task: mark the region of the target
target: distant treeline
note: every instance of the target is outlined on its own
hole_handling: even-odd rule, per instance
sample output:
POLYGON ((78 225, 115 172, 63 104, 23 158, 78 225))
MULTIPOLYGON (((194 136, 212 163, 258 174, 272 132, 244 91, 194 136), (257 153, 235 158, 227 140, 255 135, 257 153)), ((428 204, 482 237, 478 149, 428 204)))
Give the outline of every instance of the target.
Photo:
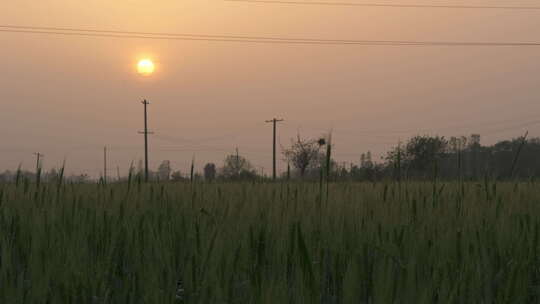
POLYGON ((416 136, 401 145, 395 147, 378 163, 369 160, 362 162, 357 166, 353 165, 349 170, 341 167, 337 177, 346 177, 356 180, 373 180, 385 178, 402 179, 418 179, 473 180, 488 178, 493 179, 509 179, 513 178, 528 179, 540 176, 540 138, 529 138, 523 137, 500 141, 490 146, 483 146, 480 141, 480 135, 475 134, 468 137, 452 137, 448 139, 440 136, 416 136))
MULTIPOLYGON (((464 136, 446 138, 442 136, 419 135, 395 146, 378 160, 374 160, 370 152, 361 154, 359 162, 353 163, 337 162, 331 157, 329 173, 330 180, 341 181, 345 180, 354 181, 375 181, 387 179, 400 180, 431 180, 436 178, 443 180, 477 180, 487 178, 491 179, 506 180, 513 178, 522 179, 530 179, 540 176, 540 138, 529 138, 525 136, 508 140, 500 141, 490 146, 481 145, 481 135, 475 134, 468 137, 464 136)), ((319 152, 304 174, 304 178, 311 179, 317 179, 325 168, 325 152, 322 148, 323 153, 319 152)), ((293 176, 299 176, 300 169, 296 165, 293 176)))
MULTIPOLYGON (((304 139, 299 136, 291 141, 290 147, 282 147, 283 160, 287 163, 287 169, 277 178, 281 180, 287 179, 318 180, 323 174, 329 181, 358 181, 401 180, 477 180, 485 178, 503 180, 514 179, 530 179, 540 176, 540 138, 531 138, 523 137, 500 141, 490 146, 481 145, 480 135, 474 134, 468 137, 450 137, 423 135, 415 136, 394 147, 378 160, 374 160, 370 152, 359 153, 359 162, 338 162, 332 156, 333 146, 329 136, 315 139, 304 139)), ((189 173, 171 169, 170 161, 164 160, 156 170, 149 172, 149 178, 154 181, 188 182, 193 181, 231 181, 264 180, 271 178, 257 171, 248 159, 238 153, 226 156, 221 166, 211 163, 205 164, 202 170, 196 170, 194 162, 189 173)), ((75 183, 95 182, 86 174, 64 176, 61 168, 43 172, 39 168, 39 173, 22 170, 7 170, 0 174, 0 182, 13 182, 18 179, 32 181, 38 179, 43 182, 55 182, 60 179, 75 183)), ((142 179, 144 174, 141 161, 137 167, 132 167, 127 176, 108 176, 108 182, 123 181, 129 179, 142 179)), ((104 177, 98 178, 103 183, 104 177)))

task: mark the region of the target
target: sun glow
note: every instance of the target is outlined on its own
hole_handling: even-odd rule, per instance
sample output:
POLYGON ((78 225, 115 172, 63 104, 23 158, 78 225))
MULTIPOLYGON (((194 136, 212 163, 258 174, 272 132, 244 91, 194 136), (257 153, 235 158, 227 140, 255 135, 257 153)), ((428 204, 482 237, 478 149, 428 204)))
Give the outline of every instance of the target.
POLYGON ((143 59, 138 62, 137 67, 138 73, 144 76, 148 76, 154 73, 155 69, 155 66, 153 62, 149 59, 143 59))

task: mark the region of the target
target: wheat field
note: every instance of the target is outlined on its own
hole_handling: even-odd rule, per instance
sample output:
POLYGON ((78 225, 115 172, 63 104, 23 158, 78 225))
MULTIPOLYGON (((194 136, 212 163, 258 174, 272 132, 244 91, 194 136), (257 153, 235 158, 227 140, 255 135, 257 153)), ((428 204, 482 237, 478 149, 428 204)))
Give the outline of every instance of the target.
POLYGON ((314 183, 142 183, 134 181, 118 184, 35 184, 22 182, 0 185, 0 303, 538 303, 540 299, 540 262, 538 258, 540 211, 540 187, 536 182, 504 183, 499 182, 463 183, 412 182, 408 183, 332 183, 325 185, 314 183))

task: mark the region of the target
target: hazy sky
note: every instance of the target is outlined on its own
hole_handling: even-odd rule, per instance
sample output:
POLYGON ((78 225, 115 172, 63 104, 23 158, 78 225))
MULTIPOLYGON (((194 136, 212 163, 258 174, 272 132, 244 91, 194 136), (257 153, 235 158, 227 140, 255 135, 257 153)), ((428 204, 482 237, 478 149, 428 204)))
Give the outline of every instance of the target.
MULTIPOLYGON (((527 129, 535 136, 540 136, 540 124, 523 126, 540 118, 539 87, 540 47, 512 47, 326 46, 262 44, 218 42, 72 37, 0 32, 0 92, 2 107, 0 114, 0 169, 15 169, 19 163, 31 170, 35 165, 34 152, 45 153, 44 165, 46 169, 59 165, 67 157, 68 172, 85 172, 96 177, 102 170, 102 148, 109 145, 111 174, 115 174, 118 165, 124 175, 131 160, 136 162, 143 157, 143 137, 136 132, 142 129, 142 98, 149 99, 149 125, 156 134, 150 137, 150 164, 153 169, 164 159, 170 160, 174 168, 186 170, 194 154, 199 168, 209 161, 221 164, 224 157, 236 147, 258 167, 264 167, 267 174, 271 169, 271 125, 263 122, 276 116, 287 120, 279 126, 279 141, 285 146, 298 131, 303 136, 317 136, 333 128, 337 161, 358 162, 361 153, 370 150, 377 156, 399 141, 416 134, 465 135, 481 132, 484 145, 500 139, 519 136, 527 129), (143 57, 152 57, 159 66, 151 79, 137 75, 134 64, 143 57)), ((0 2, 1 25, 53 26, 111 30, 226 35, 247 35, 336 39, 540 42, 540 11, 378 8, 255 4, 202 0, 118 1, 19 0, 0 2)), ((475 1, 436 0, 437 4, 494 5, 539 5, 537 1, 492 0, 475 1)), ((378 3, 435 3, 421 0, 371 0, 378 3)))

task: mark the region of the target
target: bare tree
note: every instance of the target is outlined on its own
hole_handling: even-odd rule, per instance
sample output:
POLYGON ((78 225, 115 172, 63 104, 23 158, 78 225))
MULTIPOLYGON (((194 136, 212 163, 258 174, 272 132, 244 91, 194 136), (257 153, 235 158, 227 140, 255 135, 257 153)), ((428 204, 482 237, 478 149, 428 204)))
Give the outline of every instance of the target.
POLYGON ((292 164, 300 173, 301 176, 303 177, 307 169, 313 161, 318 159, 320 149, 325 143, 325 139, 302 139, 298 134, 296 139, 291 140, 291 147, 283 150, 283 154, 286 160, 292 164))
POLYGON ((242 180, 251 179, 257 176, 252 164, 244 157, 238 154, 238 150, 235 155, 229 155, 225 158, 223 166, 221 170, 221 174, 223 178, 234 180, 242 180))

